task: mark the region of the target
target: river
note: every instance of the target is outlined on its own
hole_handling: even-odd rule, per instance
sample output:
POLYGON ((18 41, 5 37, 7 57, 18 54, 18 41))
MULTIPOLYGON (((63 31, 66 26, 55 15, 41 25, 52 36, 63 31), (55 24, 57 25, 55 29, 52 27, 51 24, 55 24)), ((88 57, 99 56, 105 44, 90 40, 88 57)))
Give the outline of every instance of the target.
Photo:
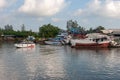
POLYGON ((0 46, 0 80, 120 80, 120 48, 106 49, 76 49, 72 48, 69 46, 58 46, 42 45, 36 44, 36 47, 34 48, 18 48, 20 49, 15 48, 13 43, 1 43, 0 46))

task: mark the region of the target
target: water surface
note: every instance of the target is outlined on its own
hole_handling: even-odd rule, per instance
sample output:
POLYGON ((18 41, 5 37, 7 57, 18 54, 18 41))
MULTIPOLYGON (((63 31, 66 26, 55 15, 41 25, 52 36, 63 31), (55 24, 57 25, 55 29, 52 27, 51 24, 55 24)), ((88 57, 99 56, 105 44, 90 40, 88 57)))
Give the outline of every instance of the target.
POLYGON ((2 43, 4 44, 0 44, 0 80, 120 80, 120 48, 108 49, 103 49, 97 50, 99 49, 75 49, 68 46, 59 46, 41 45, 37 44, 35 48, 18 48, 20 49, 15 48, 13 43, 2 43))

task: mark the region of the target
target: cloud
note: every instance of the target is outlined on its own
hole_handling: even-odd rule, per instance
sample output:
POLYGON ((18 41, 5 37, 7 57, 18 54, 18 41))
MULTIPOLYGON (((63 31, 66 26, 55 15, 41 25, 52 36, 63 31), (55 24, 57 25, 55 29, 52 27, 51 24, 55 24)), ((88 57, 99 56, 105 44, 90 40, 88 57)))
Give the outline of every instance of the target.
POLYGON ((19 8, 20 13, 21 12, 35 16, 51 16, 61 11, 66 5, 66 4, 65 0, 51 0, 53 1, 49 0, 25 0, 23 5, 19 8))
POLYGON ((75 13, 79 13, 76 15, 82 15, 83 13, 83 15, 87 14, 85 15, 94 15, 107 17, 114 18, 120 18, 120 14, 119 16, 120 12, 120 1, 118 0, 104 0, 106 1, 100 0, 93 0, 87 4, 86 8, 77 10, 76 11, 75 13), (80 13, 82 12, 82 14, 80 13))
POLYGON ((6 6, 6 1, 4 0, 0 0, 0 9, 6 6))
POLYGON ((106 12, 102 14, 110 17, 120 17, 120 1, 115 1, 109 0, 107 1, 106 2, 105 9, 103 6, 103 11, 106 12))
POLYGON ((60 22, 62 20, 58 18, 52 18, 51 20, 54 22, 60 22))
POLYGON ((74 14, 75 16, 80 15, 82 14, 83 10, 82 9, 78 9, 74 14))

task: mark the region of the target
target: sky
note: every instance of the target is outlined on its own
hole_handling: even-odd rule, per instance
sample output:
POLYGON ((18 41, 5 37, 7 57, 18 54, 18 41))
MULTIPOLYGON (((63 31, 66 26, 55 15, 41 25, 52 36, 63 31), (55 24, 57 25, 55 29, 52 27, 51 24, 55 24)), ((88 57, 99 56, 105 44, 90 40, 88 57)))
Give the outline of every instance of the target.
POLYGON ((22 23, 23 25, 24 23, 26 30, 28 30, 39 31, 39 27, 40 27, 45 24, 49 24, 49 23, 58 27, 62 29, 66 29, 67 21, 70 20, 77 21, 79 25, 87 29, 91 28, 95 28, 99 26, 102 26, 106 28, 107 29, 120 29, 120 0, 0 0, 0 27, 3 28, 4 28, 4 26, 8 24, 13 25, 13 28, 16 30, 21 30, 22 23))

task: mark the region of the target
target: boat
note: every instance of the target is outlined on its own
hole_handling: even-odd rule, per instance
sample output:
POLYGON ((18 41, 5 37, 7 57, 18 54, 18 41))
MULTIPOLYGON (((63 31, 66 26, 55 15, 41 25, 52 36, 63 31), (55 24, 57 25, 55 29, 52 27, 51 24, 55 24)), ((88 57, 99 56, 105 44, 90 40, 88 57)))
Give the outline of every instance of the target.
POLYGON ((111 41, 110 46, 110 48, 120 48, 120 43, 115 41, 111 41))
POLYGON ((50 45, 62 45, 60 41, 45 41, 45 44, 50 45))
POLYGON ((62 39, 60 38, 54 38, 52 39, 47 39, 49 40, 45 41, 45 44, 50 45, 61 45, 65 43, 62 43, 62 39))
POLYGON ((51 45, 60 45, 65 44, 64 39, 64 35, 58 35, 54 38, 50 38, 44 42, 46 43, 44 44, 51 45))
POLYGON ((105 35, 98 33, 94 33, 86 35, 86 38, 80 39, 82 38, 78 39, 71 39, 71 47, 80 48, 106 48, 110 46, 110 42, 111 42, 110 38, 106 35, 105 35))
POLYGON ((72 37, 71 35, 67 35, 66 37, 65 35, 64 41, 63 39, 64 44, 70 44, 70 41, 72 37))
POLYGON ((35 47, 35 43, 34 43, 31 41, 23 41, 19 43, 14 44, 16 45, 13 45, 17 48, 34 48, 35 47))

